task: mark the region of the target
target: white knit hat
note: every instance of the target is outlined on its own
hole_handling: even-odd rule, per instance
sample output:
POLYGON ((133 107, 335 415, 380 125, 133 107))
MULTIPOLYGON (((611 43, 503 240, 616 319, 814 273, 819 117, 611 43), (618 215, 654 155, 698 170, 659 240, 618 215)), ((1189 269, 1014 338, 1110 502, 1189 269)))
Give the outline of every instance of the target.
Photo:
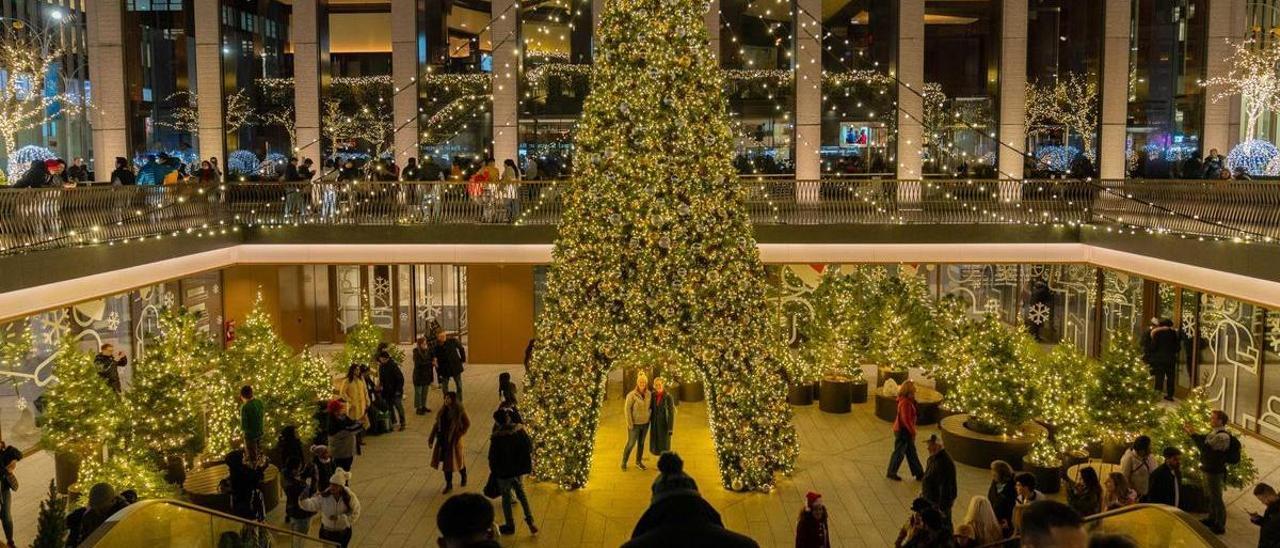
POLYGON ((330 478, 330 484, 337 484, 343 486, 347 486, 350 478, 350 472, 347 471, 341 468, 337 468, 330 478))

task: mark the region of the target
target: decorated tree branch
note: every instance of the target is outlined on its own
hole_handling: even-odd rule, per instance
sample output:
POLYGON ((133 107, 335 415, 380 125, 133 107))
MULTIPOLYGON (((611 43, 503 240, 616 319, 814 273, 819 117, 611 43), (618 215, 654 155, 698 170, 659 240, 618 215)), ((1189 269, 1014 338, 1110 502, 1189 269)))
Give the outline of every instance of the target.
POLYGON ((0 137, 6 154, 12 155, 16 150, 17 135, 22 131, 40 127, 64 116, 76 115, 89 106, 87 96, 78 90, 58 89, 66 85, 62 78, 57 78, 51 90, 49 76, 55 72, 66 54, 60 34, 39 29, 18 20, 7 20, 0 27, 0 72, 5 75, 0 84, 0 137))
POLYGON ((723 484, 732 490, 771 489, 776 472, 790 472, 798 450, 779 357, 784 350, 764 294, 765 273, 752 234, 741 188, 734 182, 733 147, 720 74, 708 49, 702 5, 668 0, 618 0, 607 4, 600 27, 598 56, 577 137, 579 179, 567 189, 565 210, 548 277, 546 307, 538 326, 538 342, 528 376, 529 419, 535 443, 536 476, 572 489, 586 484, 607 375, 642 340, 658 341, 690 364, 706 387, 708 415, 723 484))
POLYGON ((1203 85, 1214 90, 1210 100, 1214 103, 1240 96, 1246 120, 1245 138, 1250 139, 1256 138, 1258 123, 1265 112, 1280 109, 1280 74, 1276 68, 1280 63, 1280 45, 1273 40, 1260 48, 1252 38, 1232 45, 1232 53, 1227 61, 1228 69, 1227 74, 1206 80, 1203 85))

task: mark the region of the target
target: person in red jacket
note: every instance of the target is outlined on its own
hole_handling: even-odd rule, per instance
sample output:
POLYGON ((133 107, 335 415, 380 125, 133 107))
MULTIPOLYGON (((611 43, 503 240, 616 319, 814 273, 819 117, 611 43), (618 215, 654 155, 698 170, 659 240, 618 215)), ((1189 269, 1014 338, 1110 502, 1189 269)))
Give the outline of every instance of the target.
POLYGON ((806 495, 806 505, 800 514, 797 526, 795 548, 831 548, 828 526, 828 517, 820 494, 809 491, 806 495))
POLYGON ((915 386, 913 381, 908 380, 901 385, 897 399, 897 414, 893 424, 894 438, 894 447, 889 463, 887 477, 892 480, 898 481, 902 479, 897 473, 905 456, 912 475, 919 481, 923 477, 923 471, 914 442, 916 433, 917 413, 917 407, 915 399, 915 386))

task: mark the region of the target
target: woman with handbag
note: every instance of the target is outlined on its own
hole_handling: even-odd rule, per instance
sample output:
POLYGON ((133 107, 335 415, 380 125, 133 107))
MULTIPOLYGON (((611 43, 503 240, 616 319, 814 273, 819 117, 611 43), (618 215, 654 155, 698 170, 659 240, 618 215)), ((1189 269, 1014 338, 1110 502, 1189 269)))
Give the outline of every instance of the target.
POLYGON ((460 470, 461 486, 467 486, 467 470, 465 465, 462 441, 464 436, 469 429, 470 422, 465 410, 458 401, 455 392, 444 392, 444 403, 429 436, 429 445, 432 449, 431 467, 443 470, 445 478, 444 494, 452 492, 453 470, 460 470))

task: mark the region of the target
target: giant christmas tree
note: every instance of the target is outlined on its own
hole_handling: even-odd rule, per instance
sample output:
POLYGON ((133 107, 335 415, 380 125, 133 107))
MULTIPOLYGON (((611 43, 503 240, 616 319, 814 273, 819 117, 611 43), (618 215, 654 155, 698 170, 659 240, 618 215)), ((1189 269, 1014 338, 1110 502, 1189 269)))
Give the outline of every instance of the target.
POLYGON ((548 280, 547 304, 538 329, 539 341, 528 378, 538 477, 573 488, 585 485, 608 371, 646 342, 661 344, 705 381, 710 423, 724 486, 733 489, 769 489, 777 471, 789 472, 798 451, 781 370, 781 348, 764 295, 765 277, 731 161, 733 146, 718 70, 707 46, 703 3, 684 0, 612 0, 603 13, 592 86, 577 133, 578 175, 565 194, 566 207, 548 280))

